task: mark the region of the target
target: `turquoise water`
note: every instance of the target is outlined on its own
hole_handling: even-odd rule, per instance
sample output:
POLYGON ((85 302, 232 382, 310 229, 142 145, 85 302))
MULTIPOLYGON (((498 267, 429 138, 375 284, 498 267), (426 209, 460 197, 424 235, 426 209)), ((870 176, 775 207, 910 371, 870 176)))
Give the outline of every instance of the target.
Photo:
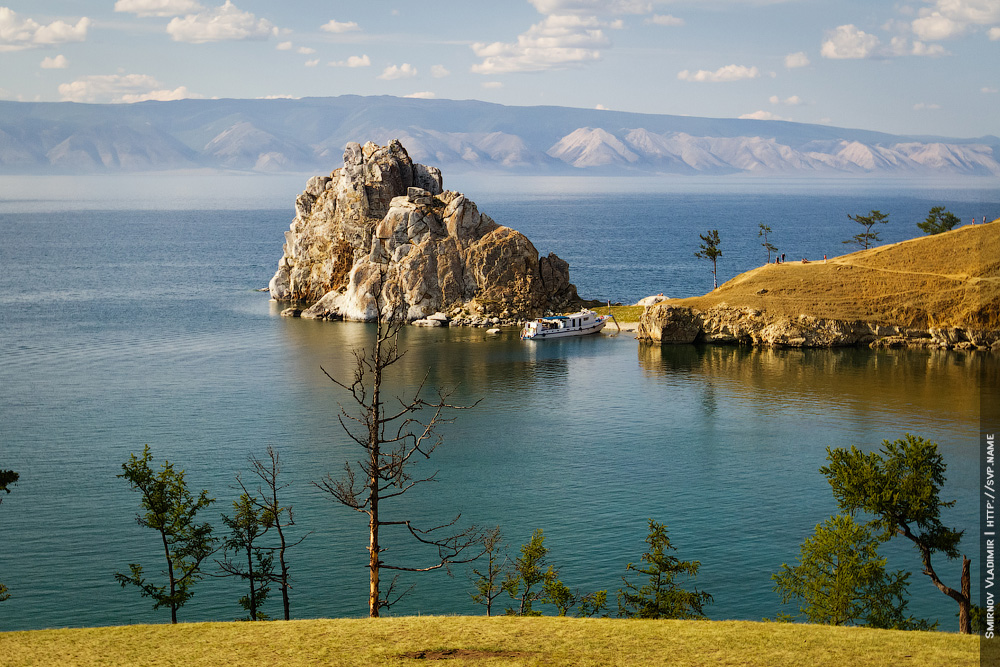
MULTIPOLYGON (((367 595, 365 517, 336 506, 309 484, 356 456, 335 419, 344 397, 319 369, 341 376, 350 372, 349 350, 370 341, 369 325, 284 319, 258 288, 273 274, 297 185, 285 196, 278 180, 238 191, 206 188, 187 209, 183 182, 167 184, 159 199, 136 201, 92 187, 93 199, 60 199, 51 192, 13 197, 24 182, 0 185, 0 468, 18 470, 22 480, 0 507, 0 577, 13 597, 0 605, 0 630, 167 621, 135 592, 117 587, 112 573, 138 560, 158 570, 155 536, 133 522, 138 500, 116 476, 128 454, 149 443, 155 455, 186 469, 190 484, 219 498, 208 517, 215 522, 236 496, 235 475, 270 443, 280 451, 300 533, 313 532, 289 557, 293 574, 292 615, 299 618, 364 615, 367 595)), ((948 466, 947 495, 959 501, 945 521, 974 533, 976 522, 978 394, 975 355, 916 351, 759 351, 718 347, 649 348, 624 335, 522 344, 513 332, 489 339, 480 329, 405 329, 400 341, 408 353, 388 382, 390 393, 402 396, 426 375, 429 387, 456 387, 455 402, 480 404, 441 430, 445 441, 422 470, 440 470, 438 483, 413 490, 391 513, 438 523, 462 512, 462 524, 500 525, 514 549, 541 527, 564 582, 583 591, 619 588, 625 564, 641 555, 648 517, 667 524, 680 557, 703 562, 697 585, 715 596, 709 617, 758 619, 780 611, 769 578, 834 506, 821 474, 826 447, 873 444, 911 432, 939 441, 948 466)), ((627 301, 659 291, 681 296, 704 291, 712 276, 690 256, 701 228, 718 220, 731 275, 759 263, 756 228, 761 215, 801 254, 839 246, 846 214, 875 208, 922 218, 932 204, 1000 216, 1000 197, 995 190, 891 190, 768 188, 738 184, 713 192, 703 186, 653 192, 521 192, 464 189, 495 219, 524 230, 540 250, 566 257, 583 295, 627 301)), ((410 578, 416 589, 393 613, 474 613, 467 568, 455 568, 451 579, 441 571, 410 578)), ((955 605, 920 575, 916 553, 901 543, 886 550, 892 566, 913 570, 911 611, 953 625, 955 605)), ((241 588, 231 579, 199 582, 194 599, 179 613, 182 620, 235 619, 241 588)), ((389 535, 390 557, 421 558, 389 535)), ((937 566, 946 582, 957 585, 958 562, 937 566)), ((886 241, 916 234, 886 227, 886 241)))

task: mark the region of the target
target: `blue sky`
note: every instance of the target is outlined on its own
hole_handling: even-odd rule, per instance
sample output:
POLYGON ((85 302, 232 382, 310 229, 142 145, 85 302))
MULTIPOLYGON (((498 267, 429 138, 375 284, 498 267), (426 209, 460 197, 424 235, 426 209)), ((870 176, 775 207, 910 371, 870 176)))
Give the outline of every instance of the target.
POLYGON ((7 0, 0 8, 0 99, 129 103, 146 99, 299 97, 350 94, 476 99, 510 105, 555 105, 696 116, 770 118, 904 133, 970 137, 1000 133, 1000 0, 505 0, 354 1, 194 0, 7 0))

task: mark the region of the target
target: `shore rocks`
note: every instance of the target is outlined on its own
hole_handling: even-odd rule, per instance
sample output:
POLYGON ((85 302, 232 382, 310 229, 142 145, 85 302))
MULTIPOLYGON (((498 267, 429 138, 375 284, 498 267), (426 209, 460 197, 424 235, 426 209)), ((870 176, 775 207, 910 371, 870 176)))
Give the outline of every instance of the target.
POLYGON ((569 281, 569 265, 553 254, 542 258, 524 234, 498 224, 461 193, 443 190, 440 170, 412 162, 398 140, 385 145, 349 143, 344 152, 344 166, 327 177, 312 177, 296 202, 296 216, 285 236, 284 252, 269 288, 274 300, 308 305, 300 315, 305 318, 372 321, 378 317, 377 307, 398 307, 406 320, 436 322, 426 326, 444 326, 448 321, 427 316, 459 310, 469 321, 515 321, 539 316, 546 312, 570 307, 578 298, 575 287, 569 281))
POLYGON ((704 311, 685 306, 659 303, 646 308, 640 320, 637 336, 639 340, 664 344, 706 343, 729 344, 769 347, 820 348, 859 346, 878 348, 915 347, 946 349, 988 349, 1000 343, 1000 333, 954 327, 919 329, 865 322, 818 318, 807 315, 790 316, 747 307, 737 308, 721 304, 704 311))

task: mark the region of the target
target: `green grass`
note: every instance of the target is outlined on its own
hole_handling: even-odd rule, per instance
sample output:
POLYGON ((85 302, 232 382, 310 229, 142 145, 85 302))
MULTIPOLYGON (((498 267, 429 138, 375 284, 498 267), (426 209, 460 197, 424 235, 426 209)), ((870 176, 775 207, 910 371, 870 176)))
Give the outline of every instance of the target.
POLYGON ((170 665, 342 665, 346 666, 439 664, 575 666, 711 665, 761 667, 849 667, 855 665, 937 667, 979 666, 979 637, 937 632, 905 632, 794 624, 729 621, 647 621, 612 619, 477 617, 406 617, 402 618, 319 620, 279 622, 154 625, 0 633, 0 660, 5 666, 144 665, 155 667, 170 665))
MULTIPOLYGON (((638 322, 646 307, 629 305, 630 306, 612 306, 611 311, 617 321, 623 323, 638 322)), ((606 307, 595 309, 600 314, 606 314, 608 309, 606 307)))

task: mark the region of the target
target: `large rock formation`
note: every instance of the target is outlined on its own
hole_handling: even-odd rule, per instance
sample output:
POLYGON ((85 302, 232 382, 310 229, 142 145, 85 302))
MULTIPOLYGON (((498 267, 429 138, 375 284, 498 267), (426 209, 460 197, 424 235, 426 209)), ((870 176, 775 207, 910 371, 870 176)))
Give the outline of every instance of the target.
POLYGON ((865 250, 825 261, 767 265, 739 275, 703 297, 666 300, 649 306, 642 315, 636 337, 657 343, 725 343, 773 347, 827 347, 848 346, 945 348, 949 349, 1000 348, 1000 220, 987 225, 965 226, 945 233, 865 250))
POLYGON ((313 177, 296 201, 296 216, 285 236, 284 253, 269 286, 274 300, 308 305, 302 317, 370 321, 378 318, 378 308, 400 307, 407 321, 419 320, 437 312, 463 312, 476 317, 498 317, 510 320, 532 318, 551 310, 567 308, 578 300, 575 287, 569 282, 568 264, 553 254, 540 259, 532 243, 519 232, 497 224, 461 193, 443 190, 440 170, 413 162, 398 140, 385 145, 348 143, 344 155, 344 166, 327 177, 313 177))

